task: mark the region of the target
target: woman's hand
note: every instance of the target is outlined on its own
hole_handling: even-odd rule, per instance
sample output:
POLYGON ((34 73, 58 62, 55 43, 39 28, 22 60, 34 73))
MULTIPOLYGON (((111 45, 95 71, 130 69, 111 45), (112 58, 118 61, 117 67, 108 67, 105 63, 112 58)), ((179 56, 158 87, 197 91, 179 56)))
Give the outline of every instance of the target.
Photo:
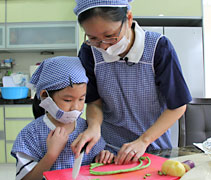
POLYGON ((102 107, 102 103, 101 99, 99 99, 95 101, 87 104, 86 112, 86 116, 88 125, 88 128, 82 133, 77 137, 71 145, 72 150, 75 154, 75 158, 77 158, 80 154, 80 152, 83 146, 87 143, 88 143, 87 147, 86 148, 86 153, 88 154, 94 145, 97 143, 101 136, 101 126, 103 118, 102 107))
POLYGON ((124 144, 119 151, 116 158, 114 160, 116 165, 117 164, 126 164, 130 163, 137 162, 140 157, 145 153, 147 146, 148 148, 148 143, 144 142, 141 137, 136 140, 129 143, 124 144))
POLYGON ((57 158, 60 154, 61 152, 64 148, 68 140, 69 136, 65 129, 66 128, 60 127, 56 127, 56 129, 55 130, 50 132, 47 139, 47 149, 48 147, 47 154, 51 157, 57 159, 57 158))
POLYGON ((75 154, 75 158, 77 158, 80 154, 82 148, 88 141, 88 144, 85 151, 87 155, 89 153, 93 146, 97 143, 100 138, 101 134, 100 127, 96 128, 88 127, 85 131, 78 136, 71 145, 72 150, 75 154))
POLYGON ((114 154, 108 151, 108 150, 104 150, 102 151, 95 157, 95 161, 96 163, 100 163, 107 164, 112 163, 113 157, 114 159, 114 154))

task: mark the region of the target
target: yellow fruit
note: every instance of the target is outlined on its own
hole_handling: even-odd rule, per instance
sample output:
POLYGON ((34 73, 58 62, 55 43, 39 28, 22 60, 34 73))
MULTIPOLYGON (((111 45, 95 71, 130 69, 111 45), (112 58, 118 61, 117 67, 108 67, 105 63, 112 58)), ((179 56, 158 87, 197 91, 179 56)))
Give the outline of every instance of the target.
POLYGON ((183 164, 178 161, 171 160, 167 160, 163 163, 161 171, 165 173, 168 175, 172 176, 176 176, 180 177, 184 175, 186 171, 184 166, 183 165, 183 164))

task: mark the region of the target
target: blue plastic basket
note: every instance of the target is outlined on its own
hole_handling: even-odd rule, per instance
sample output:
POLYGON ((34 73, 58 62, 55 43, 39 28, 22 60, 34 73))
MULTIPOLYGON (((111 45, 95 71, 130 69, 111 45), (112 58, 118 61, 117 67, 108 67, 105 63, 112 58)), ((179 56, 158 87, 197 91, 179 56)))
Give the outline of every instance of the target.
POLYGON ((26 87, 1 87, 1 92, 3 100, 4 99, 12 99, 10 100, 17 99, 22 99, 26 98, 28 94, 28 90, 30 90, 26 87))

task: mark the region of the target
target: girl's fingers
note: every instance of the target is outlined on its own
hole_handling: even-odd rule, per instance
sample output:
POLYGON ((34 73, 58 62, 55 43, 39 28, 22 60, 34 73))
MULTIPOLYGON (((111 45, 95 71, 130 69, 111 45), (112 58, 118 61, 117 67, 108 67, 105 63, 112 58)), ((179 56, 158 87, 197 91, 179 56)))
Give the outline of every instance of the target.
POLYGON ((105 150, 104 153, 104 157, 103 162, 105 165, 108 161, 110 156, 110 152, 105 150))
POLYGON ((60 127, 56 127, 54 131, 55 135, 58 135, 60 132, 61 128, 60 127))
POLYGON ((98 154, 95 158, 95 162, 98 163, 99 161, 99 156, 98 154))
POLYGON ((109 159, 108 158, 108 163, 112 163, 114 158, 114 154, 112 153, 111 152, 109 159))
POLYGON ((103 163, 105 156, 105 151, 103 151, 105 150, 101 151, 100 156, 99 163, 103 163))
POLYGON ((114 154, 109 152, 110 151, 106 151, 106 155, 105 156, 103 164, 104 162, 104 164, 109 163, 111 163, 114 157, 114 154))

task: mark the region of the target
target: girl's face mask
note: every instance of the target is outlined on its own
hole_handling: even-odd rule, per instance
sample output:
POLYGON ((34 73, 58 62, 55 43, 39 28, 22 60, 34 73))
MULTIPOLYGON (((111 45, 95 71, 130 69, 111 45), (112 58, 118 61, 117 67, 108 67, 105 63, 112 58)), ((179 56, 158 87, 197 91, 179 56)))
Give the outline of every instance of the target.
POLYGON ((75 110, 67 112, 64 111, 60 109, 52 99, 49 95, 48 97, 41 101, 42 102, 38 105, 40 106, 46 110, 50 115, 58 121, 64 124, 72 123, 78 119, 82 113, 81 111, 75 110))

